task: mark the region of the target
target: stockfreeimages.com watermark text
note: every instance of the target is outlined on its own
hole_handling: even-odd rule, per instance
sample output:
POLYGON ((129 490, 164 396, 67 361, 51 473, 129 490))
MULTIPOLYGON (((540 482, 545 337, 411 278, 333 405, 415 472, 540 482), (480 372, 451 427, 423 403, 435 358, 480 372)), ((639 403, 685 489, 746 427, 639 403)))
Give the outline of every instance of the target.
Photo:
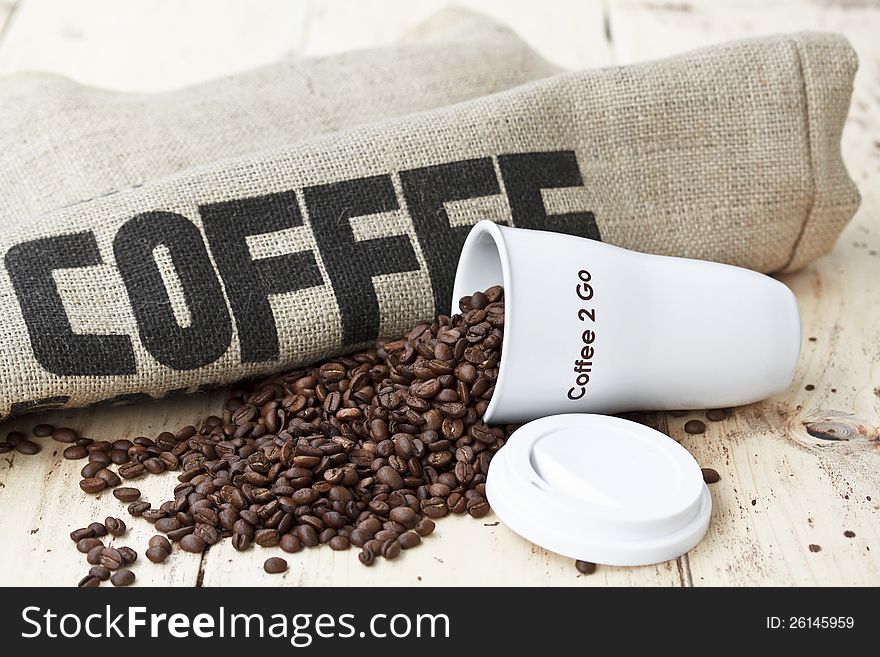
POLYGON ((221 606, 213 613, 200 613, 192 615, 183 613, 152 613, 142 606, 127 607, 120 612, 107 604, 103 612, 84 615, 72 613, 58 614, 47 608, 28 606, 21 611, 25 628, 21 634, 21 638, 124 638, 128 639, 161 637, 218 639, 229 638, 271 638, 288 640, 294 647, 307 647, 317 638, 450 638, 450 620, 446 614, 372 614, 362 626, 355 614, 316 614, 306 613, 292 614, 231 613, 221 606))

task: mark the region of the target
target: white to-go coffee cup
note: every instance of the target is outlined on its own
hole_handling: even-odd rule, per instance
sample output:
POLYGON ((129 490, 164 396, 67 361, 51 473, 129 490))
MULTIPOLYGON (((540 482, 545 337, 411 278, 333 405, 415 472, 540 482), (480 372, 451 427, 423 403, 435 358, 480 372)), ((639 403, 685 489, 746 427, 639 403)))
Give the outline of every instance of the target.
POLYGON ((800 352, 801 331, 797 302, 792 292, 781 282, 750 270, 707 261, 645 254, 570 235, 507 227, 483 220, 475 225, 465 241, 454 282, 453 308, 457 310, 459 298, 495 285, 503 285, 505 298, 504 335, 498 380, 484 419, 494 423, 514 423, 558 413, 612 413, 630 410, 702 409, 736 406, 764 399, 790 386, 800 352))

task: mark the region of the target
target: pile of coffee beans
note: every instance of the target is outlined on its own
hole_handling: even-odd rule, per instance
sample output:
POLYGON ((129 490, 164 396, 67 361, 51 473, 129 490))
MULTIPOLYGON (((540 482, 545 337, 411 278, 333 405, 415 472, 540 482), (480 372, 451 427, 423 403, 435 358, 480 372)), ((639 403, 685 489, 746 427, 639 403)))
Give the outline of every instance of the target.
MULTIPOLYGON (((237 550, 276 545, 289 554, 324 543, 334 550, 360 548, 359 561, 369 567, 377 558, 394 559, 434 531, 434 520, 450 514, 467 514, 479 519, 491 511, 485 496, 485 480, 491 458, 517 426, 487 426, 482 420, 497 380, 504 328, 504 300, 501 286, 460 299, 460 313, 418 324, 402 339, 378 341, 373 347, 310 367, 287 372, 231 389, 223 417, 208 416, 199 428, 188 425, 173 433, 111 441, 82 438, 73 428, 36 425, 33 434, 65 443, 64 458, 89 460, 81 472, 80 489, 93 495, 110 488, 117 499, 128 504, 129 515, 151 521, 160 534, 151 539, 146 554, 150 562, 163 563, 176 543, 181 550, 200 553, 227 537, 237 550), (121 482, 168 471, 181 471, 172 498, 154 507, 136 489, 121 482)), ((115 585, 131 584, 135 574, 118 570, 138 557, 132 549, 106 547, 99 537, 126 531, 123 521, 111 518, 70 534, 93 568, 80 585, 95 586, 109 577, 115 585)), ((275 557, 264 565, 266 572, 285 572, 287 563, 275 557)), ((14 435, 14 447, 32 442, 14 435)))

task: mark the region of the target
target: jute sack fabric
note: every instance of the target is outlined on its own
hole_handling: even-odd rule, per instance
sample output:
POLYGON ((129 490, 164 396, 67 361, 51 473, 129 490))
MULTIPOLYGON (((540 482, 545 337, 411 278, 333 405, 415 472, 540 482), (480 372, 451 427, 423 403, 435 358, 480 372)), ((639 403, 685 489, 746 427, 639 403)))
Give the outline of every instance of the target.
POLYGON ((292 143, 314 136, 385 118, 426 110, 503 90, 559 72, 508 29, 475 13, 447 8, 404 36, 405 44, 311 59, 292 58, 248 72, 166 93, 141 94, 121 93, 88 87, 59 76, 21 72, 0 79, 0 195, 4 225, 25 222, 45 212, 138 185, 196 166, 292 143))
POLYGON ((5 271, 0 283, 0 309, 6 319, 0 337, 3 411, 156 396, 306 363, 403 330, 415 321, 448 310, 454 265, 468 227, 482 217, 519 226, 568 232, 643 251, 711 259, 769 272, 791 271, 827 251, 858 205, 858 195, 841 161, 839 143, 857 63, 844 38, 827 34, 794 34, 736 42, 646 64, 554 76, 461 103, 311 138, 266 152, 195 167, 163 179, 47 213, 4 234, 5 271))

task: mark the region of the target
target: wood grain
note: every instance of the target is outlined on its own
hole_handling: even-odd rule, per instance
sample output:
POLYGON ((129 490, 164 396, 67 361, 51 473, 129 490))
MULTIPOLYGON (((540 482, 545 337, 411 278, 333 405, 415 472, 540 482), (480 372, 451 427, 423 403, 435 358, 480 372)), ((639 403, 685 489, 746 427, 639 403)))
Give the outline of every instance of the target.
MULTIPOLYGON (((552 61, 574 68, 660 57, 728 39, 795 29, 837 29, 850 37, 863 61, 844 138, 844 157, 863 194, 863 206, 832 254, 784 280, 798 295, 804 326, 803 351, 796 381, 786 393, 737 411, 723 422, 709 422, 706 434, 689 436, 683 430, 684 419, 661 414, 649 419, 689 449, 703 466, 717 469, 722 479, 711 487, 714 506, 709 534, 704 542, 680 560, 647 568, 600 568, 593 576, 579 576, 571 561, 537 548, 510 532, 494 518, 445 518, 423 545, 393 562, 381 562, 368 570, 357 563, 355 550, 339 553, 320 548, 286 556, 276 548, 236 553, 226 541, 201 558, 177 551, 163 566, 148 563, 142 555, 153 527, 130 516, 108 492, 96 497, 81 494, 76 484, 82 463, 61 460, 61 446, 48 441, 38 457, 0 454, 0 584, 74 584, 88 569, 66 535, 73 529, 112 514, 124 518, 131 529, 116 545, 129 544, 142 554, 136 568, 139 584, 162 585, 531 585, 705 585, 880 584, 880 445, 877 426, 880 413, 880 136, 880 10, 875 3, 784 1, 770 5, 756 0, 679 2, 594 1, 514 2, 464 2, 509 24, 552 61), (264 574, 262 562, 280 554, 292 565, 284 576, 264 574)), ((102 86, 144 91, 182 85, 269 61, 290 50, 318 54, 391 42, 448 1, 433 0, 417 3, 394 0, 285 2, 281 0, 196 2, 81 0, 21 0, 0 37, 0 72, 38 68, 102 86)), ((156 434, 219 412, 223 392, 127 407, 58 412, 22 418, 0 425, 0 435, 44 421, 76 427, 89 437, 111 439, 156 434)), ((168 474, 136 483, 152 503, 167 499, 176 479, 168 474)), ((0 1, 0 25, 13 4, 0 1)))

